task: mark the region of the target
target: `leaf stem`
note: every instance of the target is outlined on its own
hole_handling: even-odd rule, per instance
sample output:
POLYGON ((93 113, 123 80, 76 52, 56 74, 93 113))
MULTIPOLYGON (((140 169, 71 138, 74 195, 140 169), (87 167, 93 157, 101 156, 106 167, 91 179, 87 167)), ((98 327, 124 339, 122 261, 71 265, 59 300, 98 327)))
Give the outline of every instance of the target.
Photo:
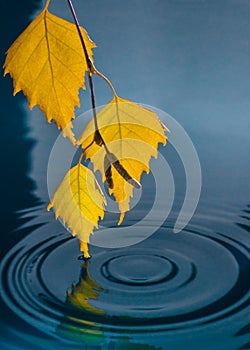
POLYGON ((103 74, 94 67, 96 66, 93 66, 94 72, 96 74, 106 82, 109 86, 115 98, 117 98, 118 97, 116 92, 110 80, 103 74))
POLYGON ((94 92, 92 76, 93 68, 93 64, 90 58, 89 57, 86 46, 84 41, 79 22, 78 20, 71 0, 67 0, 69 7, 75 23, 78 33, 83 49, 88 69, 88 78, 91 94, 91 99, 93 112, 95 128, 96 132, 98 130, 98 126, 96 114, 96 109, 94 92))
POLYGON ((50 3, 50 0, 47 0, 45 6, 45 10, 47 10, 50 3))
MULTIPOLYGON (((113 95, 117 98, 117 95, 115 90, 112 84, 108 78, 99 71, 96 68, 91 60, 88 55, 87 49, 85 43, 80 29, 80 25, 75 12, 73 5, 71 0, 67 0, 76 26, 81 42, 84 52, 84 53, 87 63, 89 73, 92 74, 92 73, 96 74, 104 80, 109 86, 112 91, 113 95)), ((90 84, 91 95, 94 95, 93 88, 92 76, 90 77, 91 85, 90 84)), ((93 100, 94 96, 92 97, 92 106, 93 104, 93 100)), ((48 0, 49 3, 50 0, 48 0)))
POLYGON ((78 164, 80 164, 82 160, 84 153, 82 152, 78 160, 78 164))

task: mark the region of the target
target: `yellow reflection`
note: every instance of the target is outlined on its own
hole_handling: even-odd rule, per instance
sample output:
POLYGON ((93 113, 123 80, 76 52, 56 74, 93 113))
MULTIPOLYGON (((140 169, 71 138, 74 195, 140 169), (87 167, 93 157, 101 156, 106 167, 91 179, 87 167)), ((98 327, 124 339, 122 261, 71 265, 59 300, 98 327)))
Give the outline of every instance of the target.
MULTIPOLYGON (((142 338, 141 341, 136 341, 128 336, 118 336, 116 340, 114 332, 114 338, 107 334, 102 329, 102 324, 93 321, 93 318, 98 318, 98 315, 104 315, 105 319, 111 316, 106 315, 105 311, 97 307, 90 304, 91 300, 98 300, 99 294, 100 292, 104 292, 103 288, 92 278, 89 272, 89 261, 85 261, 81 268, 81 273, 77 284, 73 284, 71 290, 67 290, 66 294, 65 307, 69 312, 64 315, 56 331, 56 333, 59 337, 76 342, 78 350, 80 344, 80 349, 107 350, 152 350, 156 349, 155 346, 144 343, 142 338), (88 320, 90 315, 92 320, 88 320)), ((72 350, 74 347, 72 344, 72 350)))
POLYGON ((89 304, 89 299, 96 300, 98 299, 99 293, 97 292, 103 291, 102 287, 95 282, 91 277, 88 270, 89 265, 89 261, 86 261, 82 266, 80 278, 78 283, 72 285, 72 291, 67 290, 66 305, 75 308, 73 309, 81 310, 96 314, 105 314, 104 310, 98 308, 89 304))
POLYGON ((94 345, 99 349, 99 344, 103 342, 105 339, 103 332, 97 324, 96 322, 88 320, 88 315, 103 315, 105 314, 104 310, 98 308, 88 303, 92 300, 98 300, 99 292, 103 291, 102 287, 96 283, 89 273, 89 261, 85 261, 81 268, 81 273, 77 284, 73 284, 71 290, 66 291, 65 309, 69 311, 69 312, 65 314, 56 330, 57 335, 65 339, 68 339, 85 344, 94 345))

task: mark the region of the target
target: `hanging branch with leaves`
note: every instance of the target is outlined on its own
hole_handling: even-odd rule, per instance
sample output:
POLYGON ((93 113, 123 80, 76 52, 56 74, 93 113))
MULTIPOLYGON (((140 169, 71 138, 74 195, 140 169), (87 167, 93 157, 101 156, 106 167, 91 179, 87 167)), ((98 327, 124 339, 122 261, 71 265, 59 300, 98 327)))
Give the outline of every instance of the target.
POLYGON ((77 165, 68 171, 55 193, 48 207, 48 211, 53 207, 56 218, 60 217, 63 222, 80 241, 80 249, 83 253, 85 258, 89 258, 88 245, 89 237, 98 226, 99 219, 104 219, 106 200, 96 179, 93 172, 84 165, 83 159, 90 159, 93 165, 94 171, 100 170, 102 177, 102 181, 107 183, 109 194, 114 196, 121 214, 118 225, 122 223, 125 213, 129 208, 130 199, 133 195, 133 188, 141 188, 140 180, 142 173, 150 171, 149 164, 151 157, 157 157, 159 143, 165 145, 167 139, 165 133, 168 129, 162 124, 155 113, 131 101, 119 97, 109 79, 94 67, 92 49, 96 48, 84 28, 80 26, 71 0, 67 0, 74 24, 50 13, 48 9, 51 0, 47 0, 45 7, 16 40, 8 50, 4 66, 4 75, 10 74, 14 82, 14 95, 22 90, 28 100, 30 109, 37 105, 44 113, 49 123, 53 120, 75 147, 79 146, 83 149, 77 165), (79 89, 85 89, 85 77, 87 73, 92 106, 93 116, 76 141, 74 134, 72 121, 75 107, 80 107, 79 89), (113 99, 97 112, 94 92, 93 75, 97 75, 107 83, 113 94, 113 99))

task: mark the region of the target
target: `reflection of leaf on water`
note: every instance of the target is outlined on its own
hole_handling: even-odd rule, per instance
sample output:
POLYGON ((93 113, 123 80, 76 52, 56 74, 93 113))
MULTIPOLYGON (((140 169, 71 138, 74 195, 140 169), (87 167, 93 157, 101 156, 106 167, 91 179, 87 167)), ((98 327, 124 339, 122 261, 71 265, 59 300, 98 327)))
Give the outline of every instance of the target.
POLYGON ((67 290, 66 294, 65 307, 66 312, 59 325, 56 332, 59 336, 65 339, 68 339, 85 344, 89 344, 91 349, 94 343, 96 349, 99 349, 99 343, 104 341, 103 330, 97 329, 95 321, 89 321, 87 315, 101 315, 105 314, 104 310, 98 308, 90 304, 88 300, 98 300, 99 292, 103 290, 102 287, 95 282, 90 275, 88 269, 89 265, 89 261, 85 261, 81 268, 81 272, 78 283, 72 285, 71 291, 67 290))
POLYGON ((89 299, 98 300, 98 292, 103 290, 102 287, 97 284, 91 277, 88 270, 89 262, 87 261, 83 264, 79 281, 76 285, 74 283, 72 286, 72 291, 67 290, 67 294, 66 305, 75 308, 73 309, 81 310, 97 314, 106 314, 103 310, 97 308, 89 304, 89 299))
POLYGON ((156 348, 152 345, 131 342, 130 336, 119 336, 119 339, 112 340, 108 334, 106 335, 101 326, 100 323, 95 322, 100 316, 109 317, 105 312, 105 311, 89 303, 90 301, 97 300, 100 292, 104 292, 103 288, 92 278, 89 272, 89 261, 85 261, 82 265, 81 272, 78 283, 72 285, 71 291, 67 290, 66 294, 65 307, 66 312, 57 328, 56 333, 59 337, 76 342, 85 350, 89 349, 102 350, 155 350, 156 348))

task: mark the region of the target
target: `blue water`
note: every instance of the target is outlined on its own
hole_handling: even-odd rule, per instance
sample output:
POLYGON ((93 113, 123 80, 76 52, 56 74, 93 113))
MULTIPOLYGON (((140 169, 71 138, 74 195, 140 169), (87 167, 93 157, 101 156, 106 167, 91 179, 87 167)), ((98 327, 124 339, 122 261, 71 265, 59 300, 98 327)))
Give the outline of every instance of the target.
MULTIPOLYGON (((95 52, 96 66, 111 79, 120 96, 158 108, 170 114, 186 131, 194 145, 200 160, 202 175, 202 191, 196 212, 187 226, 179 234, 174 234, 174 226, 184 200, 186 179, 182 162, 171 143, 166 148, 160 147, 162 159, 166 161, 172 172, 175 185, 175 195, 172 209, 163 224, 159 225, 160 212, 138 227, 133 225, 145 217, 154 205, 157 188, 154 172, 143 178, 139 201, 125 218, 123 229, 136 237, 151 229, 156 232, 147 239, 129 247, 109 248, 91 245, 92 259, 87 262, 77 259, 80 255, 78 243, 46 209, 49 199, 47 187, 47 167, 50 153, 58 134, 55 126, 46 124, 44 116, 36 109, 29 111, 23 95, 11 96, 12 86, 9 77, 2 79, 1 100, 2 109, 1 136, 2 175, 1 188, 2 201, 1 268, 1 289, 0 338, 1 349, 89 349, 208 349, 234 350, 250 348, 250 262, 249 258, 250 236, 250 157, 249 79, 250 35, 250 2, 240 0, 186 0, 143 0, 121 2, 93 0, 89 3, 74 1, 79 18, 97 45, 95 52)), ((1 41, 2 56, 16 36, 22 31, 42 3, 27 1, 5 3, 1 22, 6 34, 1 41)), ((111 99, 110 92, 100 80, 94 79, 98 106, 111 99)), ((69 19, 70 15, 65 2, 52 0, 50 11, 69 19)), ((118 215, 110 213, 102 226, 114 231, 118 215)), ((78 116, 90 107, 89 95, 81 95, 83 108, 76 112, 78 116)), ((159 160, 154 160, 152 166, 156 168, 159 160)))

